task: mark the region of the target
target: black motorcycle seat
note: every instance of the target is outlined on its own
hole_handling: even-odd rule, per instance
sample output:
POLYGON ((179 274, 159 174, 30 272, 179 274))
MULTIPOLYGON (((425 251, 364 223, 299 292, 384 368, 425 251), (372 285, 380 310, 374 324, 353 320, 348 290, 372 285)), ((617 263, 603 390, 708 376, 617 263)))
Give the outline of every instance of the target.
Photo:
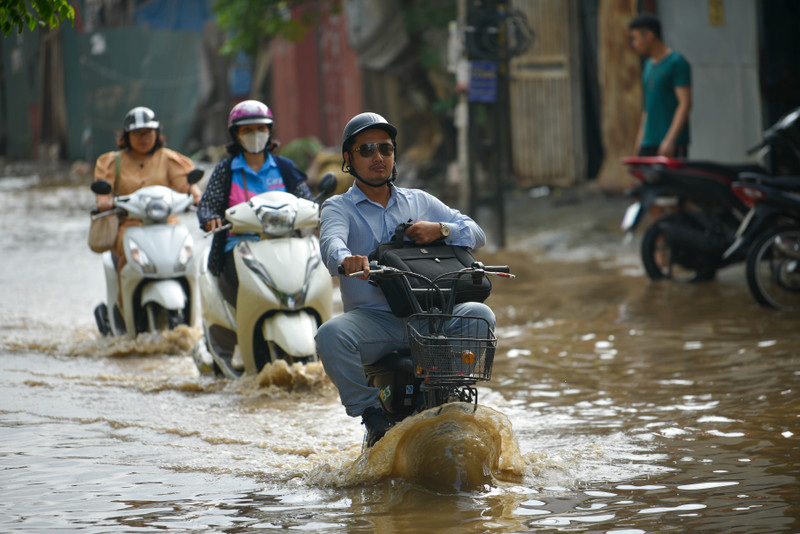
POLYGON ((402 371, 414 374, 414 365, 410 355, 410 350, 403 350, 401 351, 394 351, 388 354, 373 364, 365 364, 364 369, 367 376, 381 373, 402 371))
POLYGON ((767 174, 767 171, 759 165, 750 163, 729 164, 725 164, 707 161, 702 161, 688 160, 684 162, 684 168, 695 170, 710 172, 728 177, 731 180, 736 180, 740 173, 748 173, 767 174))
POLYGON ((746 172, 741 174, 738 178, 743 182, 754 183, 783 190, 792 191, 800 190, 800 176, 771 176, 763 174, 746 172))

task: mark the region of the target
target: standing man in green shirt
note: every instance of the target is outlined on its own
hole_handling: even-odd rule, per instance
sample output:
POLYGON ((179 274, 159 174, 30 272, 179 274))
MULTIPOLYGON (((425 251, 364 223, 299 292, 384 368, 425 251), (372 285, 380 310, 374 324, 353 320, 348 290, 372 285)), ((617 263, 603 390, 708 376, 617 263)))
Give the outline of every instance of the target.
POLYGON ((646 156, 655 156, 688 157, 689 127, 688 120, 691 107, 691 69, 687 60, 669 47, 662 41, 660 20, 652 14, 642 14, 632 19, 628 26, 631 44, 635 51, 646 59, 643 70, 644 108, 635 147, 637 155, 646 156))

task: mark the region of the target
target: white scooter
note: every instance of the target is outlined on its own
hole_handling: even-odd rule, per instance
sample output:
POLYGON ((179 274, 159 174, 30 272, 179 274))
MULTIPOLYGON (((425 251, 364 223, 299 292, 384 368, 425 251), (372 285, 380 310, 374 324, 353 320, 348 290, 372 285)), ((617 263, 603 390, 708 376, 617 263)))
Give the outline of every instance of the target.
MULTIPOLYGON (((193 247, 193 239, 185 224, 167 225, 169 215, 185 212, 192 204, 192 195, 179 193, 165 186, 147 186, 127 195, 114 197, 114 209, 92 215, 96 218, 118 214, 142 220, 142 225, 127 227, 124 236, 124 249, 127 261, 118 278, 116 254, 109 250, 102 254, 107 290, 106 302, 99 304, 93 312, 101 335, 122 336, 171 329, 181 324, 197 325, 200 307, 197 288, 198 269, 193 247), (119 306, 121 292, 122 310, 119 306)), ((94 181, 90 189, 97 194, 111 194, 111 184, 104 180, 94 181)), ((191 185, 197 182, 203 177, 203 171, 195 169, 186 177, 191 185)))
POLYGON ((282 359, 289 363, 317 361, 315 335, 318 327, 332 316, 332 279, 321 259, 318 238, 312 232, 302 236, 300 230, 317 228, 319 221, 319 199, 336 189, 336 177, 330 174, 323 177, 318 186, 320 193, 315 201, 299 198, 287 192, 266 192, 227 209, 225 213, 226 224, 208 234, 224 231, 237 235, 258 235, 258 241, 241 240, 234 249, 234 260, 239 283, 235 307, 222 296, 218 278, 207 270, 207 250, 200 268, 200 289, 203 305, 203 339, 194 346, 193 357, 200 373, 234 378, 258 374, 266 364, 282 359))

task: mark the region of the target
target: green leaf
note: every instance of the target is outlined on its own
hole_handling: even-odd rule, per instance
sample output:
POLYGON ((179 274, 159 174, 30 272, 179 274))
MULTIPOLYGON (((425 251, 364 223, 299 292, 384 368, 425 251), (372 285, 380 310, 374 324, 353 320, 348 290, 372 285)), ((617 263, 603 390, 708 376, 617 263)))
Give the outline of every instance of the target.
POLYGON ((23 0, 2 0, 3 7, 0 11, 0 27, 5 35, 10 35, 16 26, 18 33, 22 33, 26 25, 30 31, 34 31, 37 27, 44 28, 54 28, 59 26, 61 21, 69 20, 74 27, 75 12, 68 0, 31 0, 27 2, 23 0))

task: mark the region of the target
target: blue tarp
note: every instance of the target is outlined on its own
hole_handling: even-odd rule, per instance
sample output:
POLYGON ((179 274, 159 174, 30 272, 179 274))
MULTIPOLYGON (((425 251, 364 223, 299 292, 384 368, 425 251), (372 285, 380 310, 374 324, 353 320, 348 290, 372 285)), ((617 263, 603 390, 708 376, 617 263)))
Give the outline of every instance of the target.
POLYGON ((137 0, 134 10, 134 23, 138 26, 144 26, 151 29, 201 31, 205 23, 211 16, 210 6, 212 0, 137 0))

